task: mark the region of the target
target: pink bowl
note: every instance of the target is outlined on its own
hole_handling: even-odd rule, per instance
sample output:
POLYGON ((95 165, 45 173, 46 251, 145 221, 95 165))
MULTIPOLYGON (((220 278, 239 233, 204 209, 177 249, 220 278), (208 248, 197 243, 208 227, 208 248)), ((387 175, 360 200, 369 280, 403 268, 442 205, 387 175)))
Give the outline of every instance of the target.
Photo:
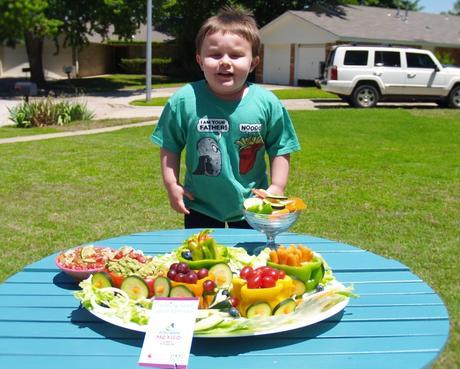
POLYGON ((55 262, 56 264, 63 272, 71 277, 78 283, 85 279, 86 279, 91 275, 97 272, 102 271, 106 268, 104 266, 97 268, 92 269, 78 270, 67 268, 61 265, 58 261, 58 257, 56 257, 55 262))
MULTIPOLYGON (((69 268, 60 263, 59 259, 61 255, 67 252, 72 251, 70 250, 59 253, 55 260, 55 264, 57 265, 60 270, 71 277, 78 283, 83 280, 88 278, 91 275, 97 272, 105 270, 105 264, 97 267, 78 269, 69 268)), ((103 247, 95 247, 95 249, 106 249, 103 247)))

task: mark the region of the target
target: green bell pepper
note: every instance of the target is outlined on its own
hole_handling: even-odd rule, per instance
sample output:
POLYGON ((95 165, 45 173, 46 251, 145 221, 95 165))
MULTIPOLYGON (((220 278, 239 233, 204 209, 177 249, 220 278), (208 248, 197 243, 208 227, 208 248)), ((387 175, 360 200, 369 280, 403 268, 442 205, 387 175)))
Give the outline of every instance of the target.
POLYGON ((316 257, 313 257, 312 261, 307 263, 303 263, 300 267, 291 266, 282 264, 278 264, 268 261, 267 265, 273 268, 285 271, 287 275, 295 277, 302 281, 306 284, 307 291, 309 290, 309 286, 313 285, 314 281, 319 280, 316 284, 320 282, 324 273, 322 271, 324 268, 322 260, 316 257))
POLYGON ((308 292, 316 288, 323 278, 325 271, 324 265, 321 263, 320 267, 315 270, 311 275, 311 278, 305 283, 306 291, 308 292))
POLYGON ((188 264, 189 268, 193 270, 198 270, 204 268, 208 269, 214 265, 220 263, 228 263, 229 260, 228 257, 221 256, 213 259, 206 259, 208 258, 197 260, 188 260, 182 257, 182 251, 188 249, 187 247, 182 247, 177 250, 176 255, 179 262, 183 262, 187 264, 188 264))

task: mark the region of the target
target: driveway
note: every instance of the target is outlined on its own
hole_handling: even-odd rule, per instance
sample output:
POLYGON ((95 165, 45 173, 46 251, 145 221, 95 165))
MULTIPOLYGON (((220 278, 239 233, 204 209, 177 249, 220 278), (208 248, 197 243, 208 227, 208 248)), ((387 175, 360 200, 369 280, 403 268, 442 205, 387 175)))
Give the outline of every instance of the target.
MULTIPOLYGON (((68 99, 79 101, 86 104, 89 110, 94 111, 96 119, 115 118, 133 118, 141 117, 150 118, 154 116, 160 117, 163 107, 141 107, 129 105, 129 102, 134 100, 145 99, 145 93, 138 91, 116 91, 112 93, 94 94, 68 99)), ((317 99, 313 100, 305 99, 290 99, 281 101, 288 110, 312 110, 330 108, 347 107, 348 105, 340 100, 336 99, 317 99)), ((10 124, 8 109, 21 103, 21 99, 17 98, 5 99, 0 99, 0 126, 10 124)), ((409 107, 436 107, 436 104, 428 103, 379 103, 379 107, 411 106, 409 107)), ((174 88, 164 88, 152 90, 152 97, 167 97, 172 95, 179 87, 174 88)), ((292 88, 296 88, 291 86, 269 85, 262 86, 270 90, 292 88)))
MULTIPOLYGON (((145 94, 138 91, 116 91, 112 93, 94 94, 68 99, 78 101, 86 104, 89 110, 94 111, 96 119, 115 118, 126 118, 143 117, 150 118, 154 116, 160 116, 164 107, 141 107, 129 105, 130 102, 134 100, 145 99, 145 94)), ((8 109, 21 103, 21 98, 0 99, 0 126, 10 124, 8 109)), ((299 100, 286 100, 282 102, 289 109, 296 110, 314 109, 314 104, 310 100, 303 99, 299 100)), ((164 88, 152 90, 152 97, 169 97, 179 88, 175 88, 164 88)), ((275 89, 290 88, 286 86, 268 85, 263 86, 271 90, 275 89)))

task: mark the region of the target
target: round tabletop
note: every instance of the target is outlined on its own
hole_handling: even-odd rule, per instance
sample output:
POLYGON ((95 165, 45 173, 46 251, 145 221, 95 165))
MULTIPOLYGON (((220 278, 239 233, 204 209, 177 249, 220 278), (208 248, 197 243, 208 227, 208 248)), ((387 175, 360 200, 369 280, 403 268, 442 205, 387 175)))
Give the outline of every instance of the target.
MULTIPOLYGON (((343 243, 296 233, 284 233, 277 236, 277 242, 283 244, 304 244, 323 256, 339 281, 346 285, 352 284, 359 297, 351 300, 343 311, 319 323, 291 331, 255 337, 202 339, 194 337, 188 368, 252 369, 256 367, 285 369, 290 367, 324 369, 396 368, 417 369, 429 367, 437 358, 447 341, 449 330, 449 317, 445 306, 437 294, 422 280, 401 263, 343 243)), ((0 285, 0 369, 61 369, 65 367, 77 369, 97 368, 118 369, 138 368, 138 361, 143 341, 143 334, 112 325, 100 320, 81 307, 73 295, 78 286, 54 265, 56 253, 26 267, 0 285)), ((142 250, 149 255, 160 255, 179 247, 188 236, 200 230, 174 230, 139 233, 93 242, 94 245, 117 248, 126 245, 142 250)), ((239 246, 251 250, 265 242, 265 236, 253 230, 241 229, 215 229, 213 235, 217 242, 229 246, 239 246)))

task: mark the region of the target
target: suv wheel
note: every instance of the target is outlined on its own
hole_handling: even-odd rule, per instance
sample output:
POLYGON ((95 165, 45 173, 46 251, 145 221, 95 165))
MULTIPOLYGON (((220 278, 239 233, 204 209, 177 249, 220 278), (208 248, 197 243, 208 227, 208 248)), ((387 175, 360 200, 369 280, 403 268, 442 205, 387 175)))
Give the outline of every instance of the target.
POLYGON ((379 99, 379 92, 374 86, 370 85, 361 85, 356 87, 353 93, 352 98, 353 106, 360 108, 368 108, 376 106, 379 99))
POLYGON ((460 107, 460 85, 456 85, 450 92, 448 102, 449 100, 449 105, 451 108, 455 108, 459 109, 460 107))

